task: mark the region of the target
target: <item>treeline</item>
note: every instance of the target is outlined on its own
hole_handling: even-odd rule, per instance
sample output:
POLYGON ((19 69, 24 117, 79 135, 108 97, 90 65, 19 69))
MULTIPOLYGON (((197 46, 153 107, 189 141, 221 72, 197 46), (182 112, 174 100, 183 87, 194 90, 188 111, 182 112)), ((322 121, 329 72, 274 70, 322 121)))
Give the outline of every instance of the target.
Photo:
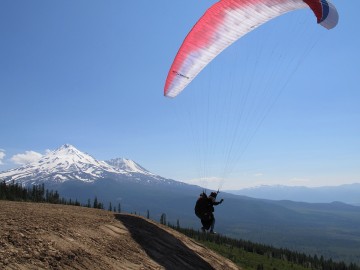
POLYGON ((4 181, 0 183, 0 199, 3 200, 20 201, 37 202, 60 203, 65 200, 60 197, 58 192, 56 191, 45 189, 44 184, 40 185, 34 185, 27 188, 17 183, 11 182, 13 183, 8 184, 4 181))
MULTIPOLYGON (((293 251, 283 248, 277 248, 267 245, 255 243, 249 241, 227 237, 220 234, 216 234, 214 235, 191 229, 182 228, 177 225, 169 225, 169 226, 185 235, 201 242, 206 242, 213 243, 225 247, 229 252, 229 259, 236 261, 236 258, 232 258, 231 253, 232 255, 231 249, 237 248, 252 253, 267 257, 277 259, 299 265, 305 268, 317 270, 360 270, 360 267, 353 263, 347 264, 344 262, 335 262, 330 259, 326 260, 323 256, 319 257, 316 255, 313 256, 298 252, 293 251)), ((257 269, 263 269, 260 264, 257 269)))
MULTIPOLYGON (((78 200, 66 199, 60 196, 60 194, 56 191, 45 189, 45 184, 38 185, 34 185, 30 187, 25 187, 19 184, 14 182, 14 181, 8 184, 4 181, 0 183, 0 200, 20 201, 58 204, 70 205, 87 207, 92 208, 104 209, 104 204, 95 197, 92 204, 89 198, 86 204, 81 204, 78 200)), ((111 209, 112 210, 120 212, 121 208, 120 203, 116 209, 116 207, 112 207, 110 203, 111 209)))

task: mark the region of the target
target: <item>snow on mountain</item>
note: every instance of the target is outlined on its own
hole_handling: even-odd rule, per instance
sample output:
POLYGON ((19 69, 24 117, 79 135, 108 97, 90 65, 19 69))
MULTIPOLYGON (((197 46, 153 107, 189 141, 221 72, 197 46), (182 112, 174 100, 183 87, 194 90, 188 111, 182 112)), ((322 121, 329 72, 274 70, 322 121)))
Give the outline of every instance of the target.
POLYGON ((147 175, 155 175, 145 169, 135 162, 129 159, 121 158, 115 158, 117 159, 112 159, 104 162, 118 169, 129 172, 134 173, 139 173, 147 175))
POLYGON ((85 182, 92 182, 96 180, 111 176, 114 177, 121 175, 128 175, 135 170, 141 172, 142 167, 138 165, 130 160, 127 161, 128 166, 115 167, 103 161, 99 161, 91 156, 80 151, 73 146, 68 144, 66 144, 55 150, 48 153, 39 160, 21 167, 0 173, 0 180, 5 180, 6 182, 13 181, 19 182, 25 185, 32 184, 36 184, 47 181, 51 181, 60 183, 70 180, 79 180, 85 182))
POLYGON ((45 155, 37 161, 17 168, 0 173, 0 181, 4 181, 9 182, 14 181, 23 185, 29 185, 45 183, 53 183, 60 184, 69 181, 79 181, 87 183, 92 183, 101 179, 109 179, 119 181, 127 181, 148 184, 154 183, 169 184, 174 184, 178 185, 183 183, 161 177, 150 172, 135 162, 129 159, 121 158, 112 159, 108 161, 100 161, 87 154, 80 151, 71 145, 65 144, 59 148, 45 155))
POLYGON ((168 179, 152 173, 141 166, 135 162, 129 159, 123 158, 117 158, 106 161, 105 162, 110 165, 117 170, 124 171, 130 174, 132 178, 133 181, 141 182, 150 184, 151 183, 174 184, 174 183, 179 184, 183 184, 183 183, 168 179))

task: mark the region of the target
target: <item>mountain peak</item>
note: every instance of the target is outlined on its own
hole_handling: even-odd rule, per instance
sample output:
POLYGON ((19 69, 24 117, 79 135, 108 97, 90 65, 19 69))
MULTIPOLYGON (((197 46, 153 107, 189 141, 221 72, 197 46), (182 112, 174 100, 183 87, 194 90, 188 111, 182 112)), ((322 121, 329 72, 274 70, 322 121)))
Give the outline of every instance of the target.
POLYGON ((117 158, 106 161, 106 163, 118 169, 126 171, 133 173, 152 174, 147 170, 132 160, 124 158, 117 158))
POLYGON ((61 146, 52 152, 58 153, 62 152, 73 153, 82 153, 82 152, 72 145, 70 144, 65 144, 61 146))
POLYGON ((76 149, 73 145, 69 144, 66 144, 62 145, 62 146, 58 148, 58 150, 63 149, 76 149))

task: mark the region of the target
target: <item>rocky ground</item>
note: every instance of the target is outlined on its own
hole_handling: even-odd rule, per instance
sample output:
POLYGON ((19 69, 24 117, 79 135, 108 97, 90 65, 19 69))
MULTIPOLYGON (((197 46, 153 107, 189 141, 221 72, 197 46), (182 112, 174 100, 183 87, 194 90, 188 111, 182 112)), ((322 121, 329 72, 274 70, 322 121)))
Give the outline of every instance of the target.
POLYGON ((173 270, 196 269, 239 269, 232 262, 211 251, 187 237, 167 227, 138 216, 122 214, 116 214, 103 210, 72 206, 18 202, 0 201, 0 269, 139 269, 169 269, 173 270))

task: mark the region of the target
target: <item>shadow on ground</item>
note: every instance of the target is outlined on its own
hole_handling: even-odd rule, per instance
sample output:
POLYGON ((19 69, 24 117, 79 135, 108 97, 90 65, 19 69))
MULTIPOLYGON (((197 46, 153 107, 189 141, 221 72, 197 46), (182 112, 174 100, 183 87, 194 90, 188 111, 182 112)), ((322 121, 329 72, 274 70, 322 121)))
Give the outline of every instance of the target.
POLYGON ((214 269, 211 265, 190 249, 178 239, 171 234, 146 220, 138 217, 127 215, 116 215, 116 218, 122 222, 127 228, 131 234, 133 239, 140 245, 150 258, 166 269, 177 270, 181 270, 185 269, 192 270, 207 269, 211 270, 214 269))

